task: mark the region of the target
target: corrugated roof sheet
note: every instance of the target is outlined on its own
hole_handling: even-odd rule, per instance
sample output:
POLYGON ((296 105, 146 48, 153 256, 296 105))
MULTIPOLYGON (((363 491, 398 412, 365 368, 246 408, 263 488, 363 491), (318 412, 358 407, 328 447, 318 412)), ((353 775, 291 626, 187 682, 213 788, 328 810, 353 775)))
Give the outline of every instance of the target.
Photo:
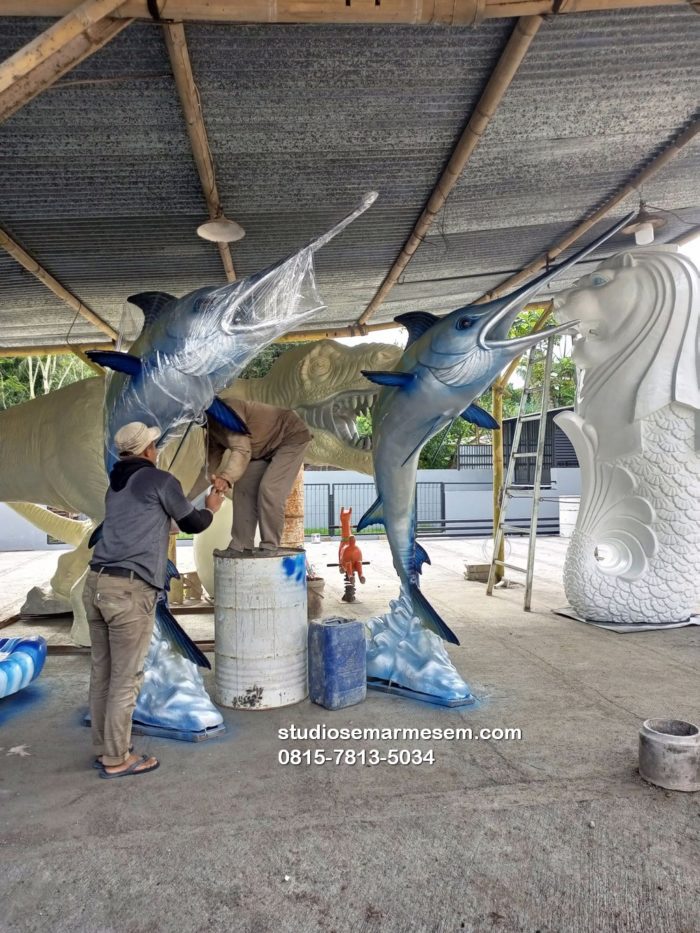
MULTIPOLYGON (((316 269, 329 308, 308 326, 345 325, 357 319, 392 264, 420 212, 512 30, 512 22, 491 20, 476 28, 187 25, 186 31, 225 210, 245 227, 248 235, 231 249, 238 274, 248 274, 292 251, 335 221, 370 188, 381 192, 377 205, 320 253, 316 269)), ((581 218, 612 194, 693 116, 700 79, 700 18, 687 8, 552 17, 544 23, 503 102, 440 217, 375 321, 418 307, 442 312, 480 295, 544 251, 581 218)), ((160 289, 177 293, 225 280, 217 250, 194 234, 206 211, 159 26, 135 22, 108 45, 0 127, 0 223, 67 288, 116 326, 126 297, 136 290, 160 289)), ((64 338, 75 315, 7 257, 0 257, 0 344, 54 343, 64 338)), ((700 224, 700 144, 692 144, 643 189, 645 199, 700 224)), ((48 25, 44 20, 0 19, 0 57, 4 58, 48 25)), ((671 217, 663 239, 688 229, 671 217)), ((99 332, 84 322, 83 339, 99 339, 99 332)), ((631 197, 613 216, 635 206, 631 197)))

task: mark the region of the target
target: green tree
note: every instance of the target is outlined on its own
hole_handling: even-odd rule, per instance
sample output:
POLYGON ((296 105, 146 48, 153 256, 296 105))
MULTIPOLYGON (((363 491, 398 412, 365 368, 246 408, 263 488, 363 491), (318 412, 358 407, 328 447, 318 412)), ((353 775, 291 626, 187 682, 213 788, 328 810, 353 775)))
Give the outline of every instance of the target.
POLYGON ((308 341, 300 341, 281 344, 272 344, 260 352, 245 368, 241 374, 240 378, 244 379, 251 378, 260 378, 265 376, 270 370, 275 361, 282 355, 290 350, 297 348, 303 345, 308 341))
POLYGON ((0 408, 4 409, 45 394, 82 379, 94 376, 95 372, 72 353, 21 357, 0 358, 0 408))

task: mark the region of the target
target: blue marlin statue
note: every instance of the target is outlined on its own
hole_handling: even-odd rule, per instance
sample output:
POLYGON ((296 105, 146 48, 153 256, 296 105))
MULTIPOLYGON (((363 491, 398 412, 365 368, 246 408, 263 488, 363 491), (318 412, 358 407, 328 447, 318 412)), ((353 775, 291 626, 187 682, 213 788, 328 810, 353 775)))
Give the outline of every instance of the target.
MULTIPOLYGON (((113 444, 114 433, 133 420, 160 427, 159 447, 163 447, 181 425, 204 419, 205 412, 233 432, 247 433, 247 427, 216 394, 229 385, 251 359, 266 346, 324 307, 316 288, 313 265, 314 254, 373 204, 378 194, 369 191, 354 211, 298 252, 259 273, 220 287, 200 288, 180 298, 161 292, 140 293, 127 299, 144 311, 144 327, 128 353, 117 351, 89 351, 91 360, 114 371, 106 390, 105 459, 108 474, 118 457, 113 444)), ((137 701, 134 718, 150 728, 165 729, 171 734, 202 732, 222 724, 222 716, 211 703, 196 667, 210 668, 210 662, 179 625, 169 609, 165 592, 157 600, 154 633, 145 666, 145 684, 137 701), (182 683, 173 683, 173 677, 187 681, 188 691, 182 691, 182 683)), ((93 547, 101 535, 102 525, 95 529, 88 544, 93 547)), ((177 571, 169 561, 167 587, 177 571)))
POLYGON ((146 292, 127 299, 144 311, 144 328, 128 353, 116 351, 90 351, 87 356, 100 365, 113 370, 106 396, 105 459, 108 473, 118 458, 113 445, 114 433, 124 425, 135 420, 160 427, 159 447, 163 446, 179 425, 203 419, 205 412, 233 432, 248 433, 245 424, 216 394, 230 384, 248 362, 266 346, 324 307, 316 289, 313 268, 313 255, 372 205, 378 194, 369 191, 355 210, 303 249, 263 271, 224 286, 200 288, 180 298, 161 292, 146 292))
POLYGON ((423 563, 431 563, 425 550, 416 540, 416 475, 420 453, 425 443, 459 416, 484 428, 499 428, 494 418, 474 403, 511 361, 547 336, 567 331, 576 321, 511 340, 506 338, 514 321, 530 297, 558 275, 588 255, 630 220, 628 216, 576 254, 506 297, 486 303, 466 305, 441 318, 423 311, 399 315, 395 320, 409 330, 407 347, 394 372, 362 371, 366 378, 382 387, 373 410, 373 465, 378 498, 357 524, 357 532, 373 524, 384 524, 393 559, 394 567, 420 621, 446 641, 459 645, 459 640, 419 590, 419 577, 423 563))

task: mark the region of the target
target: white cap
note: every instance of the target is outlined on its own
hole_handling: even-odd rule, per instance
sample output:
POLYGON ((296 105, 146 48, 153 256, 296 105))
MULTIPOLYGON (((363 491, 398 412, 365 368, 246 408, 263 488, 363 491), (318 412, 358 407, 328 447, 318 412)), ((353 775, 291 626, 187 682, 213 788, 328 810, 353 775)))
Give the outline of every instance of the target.
POLYGON ((120 454, 140 454, 153 442, 157 440, 161 434, 159 427, 149 427, 141 422, 133 422, 127 424, 118 430, 114 437, 114 442, 117 449, 120 454))

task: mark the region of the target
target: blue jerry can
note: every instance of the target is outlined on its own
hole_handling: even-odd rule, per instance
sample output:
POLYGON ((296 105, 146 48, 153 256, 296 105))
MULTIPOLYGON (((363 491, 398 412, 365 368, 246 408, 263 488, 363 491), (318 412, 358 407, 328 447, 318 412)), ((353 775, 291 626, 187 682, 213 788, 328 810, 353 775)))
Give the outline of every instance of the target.
POLYGON ((364 623, 358 620, 337 618, 309 622, 308 647, 309 695, 312 702, 332 710, 358 704, 366 698, 366 644, 364 623))

